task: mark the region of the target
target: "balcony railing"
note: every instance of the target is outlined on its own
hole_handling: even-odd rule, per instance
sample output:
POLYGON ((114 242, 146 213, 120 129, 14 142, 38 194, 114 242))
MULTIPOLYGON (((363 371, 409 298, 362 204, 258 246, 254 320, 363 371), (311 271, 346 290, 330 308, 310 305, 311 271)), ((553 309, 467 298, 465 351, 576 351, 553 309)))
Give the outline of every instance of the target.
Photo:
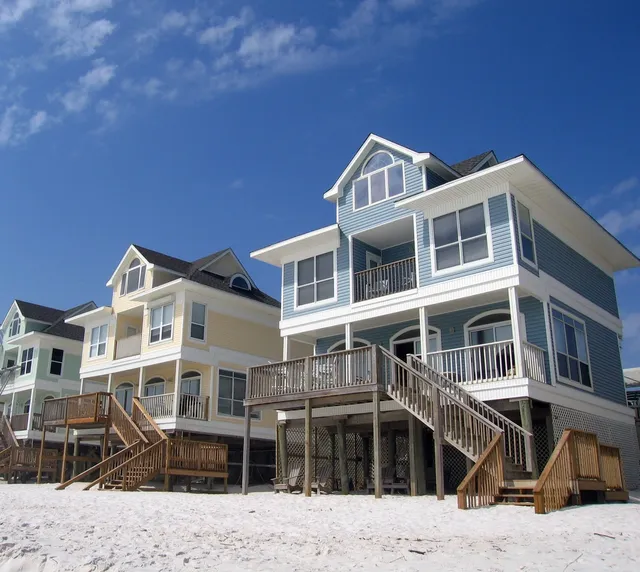
POLYGON ((141 402, 150 415, 155 419, 177 417, 200 420, 208 420, 209 397, 203 396, 185 394, 181 394, 178 399, 178 414, 175 416, 174 402, 175 395, 172 393, 139 398, 141 402))
POLYGON ((411 257, 403 260, 387 264, 371 269, 355 273, 354 276, 354 302, 359 302, 373 299, 410 290, 417 287, 417 282, 415 270, 415 258, 411 257))
MULTIPOLYGON (((509 340, 430 353, 425 356, 427 364, 455 382, 463 384, 477 384, 512 379, 519 377, 516 367, 516 361, 513 341, 509 340)), ((524 376, 544 383, 546 379, 545 368, 544 350, 527 342, 523 342, 524 370, 524 376)))
POLYGON ((135 356, 141 354, 141 348, 142 334, 137 334, 132 336, 116 340, 116 345, 115 360, 127 357, 135 356))
POLYGON ((28 427, 29 413, 21 414, 12 415, 10 422, 12 427, 13 431, 26 431, 28 427))

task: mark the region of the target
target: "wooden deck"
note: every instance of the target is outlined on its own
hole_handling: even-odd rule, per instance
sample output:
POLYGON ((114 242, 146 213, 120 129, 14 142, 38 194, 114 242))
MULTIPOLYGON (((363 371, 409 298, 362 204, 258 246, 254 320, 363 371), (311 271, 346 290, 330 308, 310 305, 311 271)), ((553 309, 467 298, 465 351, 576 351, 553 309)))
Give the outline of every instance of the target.
POLYGON ((79 395, 44 401, 42 415, 42 426, 47 429, 51 428, 71 426, 75 429, 92 428, 103 426, 109 423, 109 409, 111 393, 100 392, 98 393, 79 395))

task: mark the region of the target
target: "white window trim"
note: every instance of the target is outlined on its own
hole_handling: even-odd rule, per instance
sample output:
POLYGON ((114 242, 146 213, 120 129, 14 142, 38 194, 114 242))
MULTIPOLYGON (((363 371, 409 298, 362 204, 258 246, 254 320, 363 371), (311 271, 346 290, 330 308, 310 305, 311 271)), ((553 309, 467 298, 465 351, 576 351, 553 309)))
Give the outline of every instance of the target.
POLYGON ((161 376, 154 376, 145 382, 144 383, 142 389, 142 397, 155 397, 153 396, 149 396, 145 395, 146 391, 146 387, 149 385, 160 385, 162 382, 163 389, 163 393, 158 395, 167 395, 167 382, 165 378, 161 376), (155 382, 151 384, 150 383, 154 379, 158 379, 162 381, 155 382))
POLYGON ((206 304, 197 300, 191 300, 189 322, 189 328, 188 337, 190 341, 201 344, 206 344, 207 336, 208 312, 208 308, 206 304), (202 325, 204 328, 204 338, 202 339, 192 337, 191 332, 191 327, 193 324, 193 308, 194 302, 204 306, 204 324, 195 324, 198 325, 202 325))
POLYGON ((590 357, 588 336, 586 323, 583 319, 579 318, 572 313, 554 304, 550 304, 551 312, 550 320, 551 334, 553 342, 553 363, 555 368, 557 381, 562 384, 571 386, 589 392, 594 393, 594 383, 593 372, 590 357), (581 323, 584 327, 585 342, 587 355, 587 364, 589 368, 590 376, 591 386, 587 386, 560 375, 557 360, 557 343, 555 338, 553 310, 554 309, 572 319, 581 323))
POLYGON ((252 290, 252 286, 251 282, 246 275, 245 275, 241 273, 236 273, 231 277, 229 281, 229 285, 233 288, 237 288, 239 290, 250 292, 252 290), (236 278, 241 278, 245 280, 248 286, 248 290, 240 287, 233 287, 233 283, 236 278))
POLYGON ((18 312, 16 312, 9 325, 8 336, 8 338, 13 338, 19 336, 22 328, 22 321, 18 312), (12 333, 14 321, 15 322, 17 321, 18 325, 18 327, 16 333, 12 333), (17 316, 17 320, 16 319, 17 316))
POLYGON ((34 373, 33 363, 36 356, 35 348, 34 346, 24 349, 21 348, 20 355, 20 371, 19 376, 25 376, 34 373), (28 352, 30 349, 32 353, 31 358, 24 361, 22 360, 23 352, 28 352), (22 363, 30 363, 30 371, 28 372, 22 373, 22 363))
POLYGON ((50 376, 57 377, 63 377, 65 359, 66 357, 66 351, 60 348, 51 348, 51 355, 49 363, 49 369, 48 373, 50 376), (53 362, 53 350, 56 349, 63 352, 62 360, 61 365, 61 373, 59 374, 55 374, 51 372, 51 366, 53 362))
MULTIPOLYGON (((352 192, 352 207, 354 212, 358 212, 368 208, 382 204, 391 200, 395 200, 407 194, 406 183, 405 162, 401 160, 397 160, 390 154, 394 162, 389 165, 365 175, 363 175, 361 170, 361 176, 351 182, 352 192), (372 176, 383 171, 387 171, 392 168, 396 167, 401 164, 402 172, 403 192, 393 196, 389 196, 388 175, 388 171, 385 175, 385 184, 386 198, 374 203, 371 202, 371 185, 370 180, 372 176), (367 205, 359 207, 356 207, 355 196, 355 186, 358 181, 369 178, 368 187, 368 195, 369 201, 367 205)), ((363 169, 372 157, 379 153, 383 152, 388 153, 385 151, 378 151, 372 155, 363 165, 363 169)))
MULTIPOLYGON (((331 251, 324 252, 298 260, 294 261, 294 290, 293 294, 294 298, 294 311, 299 309, 304 310, 319 307, 337 302, 338 297, 337 293, 338 289, 337 276, 337 250, 329 250, 331 251), (319 256, 329 253, 331 252, 333 256, 333 269, 334 291, 334 296, 325 300, 317 301, 308 304, 298 305, 298 263, 313 257, 315 263, 315 259, 319 256)), ((314 286, 318 281, 314 281, 314 286)), ((315 274, 315 265, 314 267, 314 276, 315 274)))
MULTIPOLYGON (((335 348, 342 344, 346 344, 346 340, 343 339, 336 342, 329 347, 326 352, 327 354, 335 351, 335 348)), ((363 338, 353 337, 353 344, 355 345, 356 342, 363 344, 365 345, 363 346, 371 346, 371 343, 364 339, 363 338)))
POLYGON ((518 222, 518 240, 520 252, 520 260, 532 268, 538 269, 538 261, 535 237, 534 222, 530 207, 522 201, 516 198, 516 214, 518 222), (535 261, 531 261, 524 256, 522 240, 521 218, 519 210, 519 204, 521 204, 529 211, 529 215, 531 230, 531 237, 527 237, 532 240, 533 246, 533 252, 535 261))
MULTIPOLYGON (((402 335, 410 331, 415 330, 419 331, 420 327, 419 325, 405 327, 394 334, 389 340, 389 347, 391 348, 391 352, 395 355, 395 345, 407 342, 417 341, 421 342, 421 338, 419 335, 413 338, 397 339, 402 335)), ((442 351, 441 330, 435 326, 429 325, 427 328, 428 334, 427 345, 429 339, 435 336, 436 338, 436 346, 437 348, 436 353, 442 351), (436 333, 429 333, 431 331, 436 333)), ((430 352, 426 351, 428 355, 430 352)), ((420 355, 425 355, 424 353, 420 355)))
POLYGON ((382 257, 372 252, 368 251, 366 251, 366 269, 369 270, 369 265, 371 260, 378 262, 378 266, 382 266, 382 257))
MULTIPOLYGON (((89 345, 88 360, 94 360, 106 357, 108 349, 109 337, 109 323, 91 327, 89 334, 89 345), (107 333, 105 343, 105 350, 104 354, 95 353, 97 354, 95 356, 91 356, 91 347, 93 346, 92 339, 92 331, 97 328, 101 328, 105 325, 107 333)), ((99 336, 98 337, 98 343, 95 345, 98 349, 100 345, 99 336)))
POLYGON ((119 293, 120 297, 124 297, 138 292, 144 288, 146 283, 146 275, 147 265, 138 257, 137 257, 140 263, 139 266, 131 268, 132 267, 128 267, 121 276, 121 281, 119 287, 120 288, 119 293), (137 268, 141 270, 138 281, 138 287, 134 290, 127 292, 128 280, 128 276, 130 271, 137 268), (125 283, 124 292, 122 292, 122 285, 123 281, 125 283), (140 284, 142 281, 142 285, 140 284))
MULTIPOLYGON (((173 340, 175 328, 175 301, 173 301, 160 304, 156 305, 152 307, 149 307, 149 337, 148 346, 171 342, 173 340), (152 334, 152 330, 157 329, 152 327, 152 314, 153 310, 157 309, 161 309, 170 305, 172 306, 171 329, 171 334, 169 338, 162 339, 162 329, 166 324, 161 323, 160 328, 160 338, 156 341, 152 342, 151 339, 152 334)), ((160 313, 163 314, 164 312, 160 313)))
MULTIPOLYGON (((494 262, 494 256, 492 238, 490 215, 488 200, 487 200, 431 218, 428 220, 430 240, 431 270, 431 275, 435 277, 459 272, 471 268, 483 266, 494 262), (486 236, 487 241, 488 257, 468 263, 463 262, 459 265, 441 270, 436 270, 436 253, 434 233, 434 219, 454 213, 458 213, 462 210, 478 205, 482 203, 484 212, 486 236)), ((460 233, 459 224, 459 214, 457 214, 456 219, 458 227, 458 233, 460 233)), ((462 244, 462 240, 458 240, 457 244, 462 244)), ((462 262, 462 253, 460 253, 460 258, 462 262)))
MULTIPOLYGON (((222 371, 245 375, 246 377, 246 383, 248 387, 249 379, 248 372, 236 369, 224 367, 218 367, 217 370, 218 381, 217 385, 216 406, 216 416, 218 417, 232 419, 241 419, 243 418, 232 414, 224 414, 219 412, 220 388, 220 379, 222 371)), ((258 411, 253 413, 259 414, 255 417, 252 416, 252 421, 262 421, 262 411, 258 411)), ((233 405, 233 395, 230 400, 233 405)), ((230 398, 222 398, 226 400, 230 398)))

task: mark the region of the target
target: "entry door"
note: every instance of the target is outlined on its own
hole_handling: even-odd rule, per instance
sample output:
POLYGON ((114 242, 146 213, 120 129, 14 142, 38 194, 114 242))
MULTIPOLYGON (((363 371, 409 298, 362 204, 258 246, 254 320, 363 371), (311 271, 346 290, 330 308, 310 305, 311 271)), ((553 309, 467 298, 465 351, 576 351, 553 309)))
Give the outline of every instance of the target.
POLYGON ((373 269, 379 267, 381 264, 381 257, 371 252, 367 252, 366 257, 366 262, 367 270, 373 269))
POLYGON ((127 413, 131 414, 132 410, 133 390, 133 385, 128 385, 126 386, 122 386, 116 389, 115 394, 116 399, 120 403, 127 413))

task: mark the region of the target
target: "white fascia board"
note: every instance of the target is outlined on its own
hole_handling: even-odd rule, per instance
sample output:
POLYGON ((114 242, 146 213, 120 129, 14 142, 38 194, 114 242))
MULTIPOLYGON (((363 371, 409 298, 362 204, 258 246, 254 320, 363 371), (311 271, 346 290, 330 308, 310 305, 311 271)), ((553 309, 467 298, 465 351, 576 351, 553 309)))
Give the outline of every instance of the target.
POLYGON ((141 259, 148 269, 152 266, 149 263, 135 247, 134 245, 130 245, 108 281, 106 285, 108 287, 113 287, 113 282, 117 275, 121 273, 121 268, 131 251, 135 253, 137 257, 141 258, 141 259))
POLYGON ((83 326, 89 321, 93 321, 99 318, 111 316, 113 312, 113 308, 110 306, 102 306, 90 311, 76 315, 72 317, 65 320, 65 324, 66 323, 74 325, 83 326))
POLYGON ((413 164, 417 166, 426 166, 439 173, 443 173, 446 175, 451 176, 457 179, 461 177, 461 175, 444 162, 434 155, 430 153, 419 153, 413 159, 413 164))
POLYGON ((375 144, 380 144, 401 154, 409 156, 415 162, 416 158, 425 155, 416 152, 403 146, 374 134, 370 134, 350 162, 331 189, 325 192, 324 198, 332 202, 336 202, 340 194, 343 185, 353 174, 361 159, 372 149, 375 144))
POLYGON ((4 329, 12 317, 16 310, 19 314, 21 319, 24 319, 24 317, 18 306, 17 302, 14 300, 11 305, 2 323, 2 329, 4 329))
POLYGON ((306 257, 337 249, 340 244, 340 230, 338 224, 334 224, 329 226, 295 237, 286 240, 253 252, 250 255, 252 258, 280 267, 288 262, 294 261, 302 257, 306 257))

